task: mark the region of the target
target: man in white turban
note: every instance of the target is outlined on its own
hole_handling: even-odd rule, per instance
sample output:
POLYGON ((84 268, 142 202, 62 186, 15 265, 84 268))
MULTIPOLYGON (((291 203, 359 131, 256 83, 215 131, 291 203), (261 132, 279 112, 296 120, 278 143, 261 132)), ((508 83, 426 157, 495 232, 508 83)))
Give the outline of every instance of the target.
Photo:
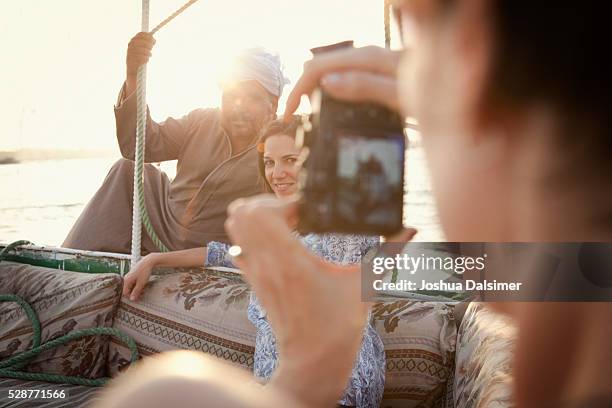
MULTIPOLYGON (((157 124, 148 114, 145 151, 145 163, 178 160, 176 176, 171 182, 166 175, 151 164, 145 165, 145 200, 147 211, 157 235, 171 251, 204 246, 210 241, 229 242, 224 227, 227 205, 236 198, 259 194, 264 188, 258 175, 256 143, 261 128, 276 117, 278 100, 287 81, 283 74, 279 57, 260 48, 253 48, 242 53, 222 81, 222 108, 197 109, 180 118, 169 118, 157 124)), ((113 165, 103 184, 87 205, 63 243, 65 247, 79 249, 126 253, 130 252, 136 121, 136 74, 139 66, 147 62, 155 41, 149 33, 138 33, 129 43, 127 55, 127 75, 115 109, 117 137, 123 158, 113 165)), ((144 253, 159 251, 144 231, 141 248, 144 253)))
POLYGON ((245 50, 235 58, 228 72, 225 73, 221 83, 222 86, 233 81, 241 81, 252 80, 256 81, 262 86, 271 94, 279 98, 282 93, 283 88, 288 82, 282 71, 280 57, 276 54, 270 52, 260 47, 245 50))
POLYGON ((264 123, 274 118, 277 107, 278 100, 281 95, 284 85, 288 82, 283 75, 279 56, 271 53, 261 48, 252 48, 244 51, 236 58, 228 71, 224 75, 220 84, 223 91, 221 113, 222 126, 237 143, 247 143, 254 135, 258 135, 264 123), (274 117, 269 117, 270 112, 274 117))

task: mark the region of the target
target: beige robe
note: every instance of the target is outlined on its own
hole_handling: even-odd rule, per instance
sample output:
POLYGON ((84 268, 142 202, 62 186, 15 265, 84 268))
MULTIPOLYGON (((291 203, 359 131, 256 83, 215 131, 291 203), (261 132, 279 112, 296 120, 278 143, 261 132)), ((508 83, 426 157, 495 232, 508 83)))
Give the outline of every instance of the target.
MULTIPOLYGON (((166 175, 151 164, 145 164, 145 203, 155 231, 164 244, 172 250, 177 250, 203 246, 212 241, 229 242, 224 227, 227 205, 237 198, 251 196, 264 191, 264 182, 259 175, 257 166, 256 135, 251 146, 239 153, 232 152, 230 139, 220 125, 220 109, 197 109, 179 119, 169 118, 158 124, 148 115, 145 149, 145 163, 178 160, 176 176, 171 182, 166 175)), ((71 248, 111 252, 130 253, 131 242, 133 176, 136 123, 136 100, 134 92, 115 108, 117 136, 123 159, 119 160, 111 169, 101 187, 87 205, 62 245, 71 248)), ((142 251, 146 253, 157 251, 143 227, 142 251)))

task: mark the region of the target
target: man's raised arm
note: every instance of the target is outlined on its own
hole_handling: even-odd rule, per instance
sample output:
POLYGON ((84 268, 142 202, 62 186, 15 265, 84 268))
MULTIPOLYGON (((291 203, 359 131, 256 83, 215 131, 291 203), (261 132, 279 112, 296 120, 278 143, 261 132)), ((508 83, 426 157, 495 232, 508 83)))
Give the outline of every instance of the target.
MULTIPOLYGON (((121 90, 115 109, 116 127, 117 137, 122 156, 127 159, 135 160, 136 115, 137 110, 136 103, 136 88, 138 67, 147 63, 151 55, 151 51, 156 40, 148 33, 141 32, 135 35, 129 43, 126 60, 126 80, 121 90)), ((169 118, 162 123, 158 123, 152 120, 147 106, 147 116, 145 152, 145 162, 155 162, 178 159, 180 150, 186 135, 188 125, 186 117, 179 119, 169 118)))

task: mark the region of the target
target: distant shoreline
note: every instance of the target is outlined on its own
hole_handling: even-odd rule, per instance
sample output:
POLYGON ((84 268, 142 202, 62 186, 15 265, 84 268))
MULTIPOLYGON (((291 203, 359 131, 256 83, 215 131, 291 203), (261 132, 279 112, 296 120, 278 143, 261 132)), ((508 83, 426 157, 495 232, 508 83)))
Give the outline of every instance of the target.
POLYGON ((21 150, 9 151, 0 151, 0 165, 5 164, 13 164, 30 161, 54 160, 65 159, 99 158, 116 156, 117 152, 110 150, 81 150, 59 149, 19 149, 21 150))

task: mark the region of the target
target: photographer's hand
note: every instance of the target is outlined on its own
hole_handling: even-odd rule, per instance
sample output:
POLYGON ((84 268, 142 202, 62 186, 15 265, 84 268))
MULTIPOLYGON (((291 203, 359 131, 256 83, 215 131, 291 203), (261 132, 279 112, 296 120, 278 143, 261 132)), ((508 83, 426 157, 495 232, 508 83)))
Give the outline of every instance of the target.
POLYGON ((297 203, 284 201, 266 195, 235 201, 229 208, 226 229, 233 242, 241 247, 243 253, 235 259, 235 263, 242 269, 265 309, 277 339, 279 354, 279 366, 269 385, 290 392, 308 406, 333 406, 345 388, 361 342, 363 329, 367 320, 368 304, 361 301, 361 275, 359 266, 341 267, 325 262, 308 251, 292 234, 291 224, 296 220, 297 203))
POLYGON ((288 98, 284 115, 287 120, 299 106, 301 96, 310 94, 314 89, 320 85, 331 95, 340 99, 357 102, 370 101, 380 103, 394 110, 399 110, 399 103, 397 91, 397 70, 402 53, 374 46, 359 48, 350 48, 318 54, 311 60, 304 63, 304 71, 288 98))

